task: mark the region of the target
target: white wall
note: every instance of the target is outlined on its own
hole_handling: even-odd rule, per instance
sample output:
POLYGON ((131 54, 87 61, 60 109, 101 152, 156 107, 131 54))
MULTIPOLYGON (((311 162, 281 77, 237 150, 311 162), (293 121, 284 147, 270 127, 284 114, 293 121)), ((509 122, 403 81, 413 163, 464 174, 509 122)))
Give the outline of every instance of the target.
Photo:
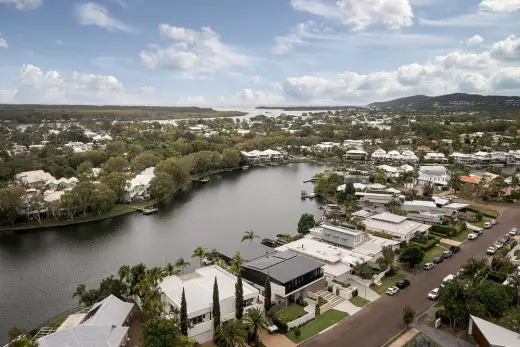
POLYGON ((295 320, 288 323, 287 322, 287 326, 289 327, 289 329, 302 325, 311 320, 315 318, 315 310, 311 310, 310 312, 303 316, 295 320))

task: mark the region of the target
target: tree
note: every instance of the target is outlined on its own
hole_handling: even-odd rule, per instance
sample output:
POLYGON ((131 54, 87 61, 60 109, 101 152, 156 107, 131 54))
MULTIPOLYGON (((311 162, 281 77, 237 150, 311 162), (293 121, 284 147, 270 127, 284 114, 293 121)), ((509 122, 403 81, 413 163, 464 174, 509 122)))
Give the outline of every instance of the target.
POLYGON ((271 308, 271 286, 270 277, 271 276, 267 275, 264 288, 264 310, 267 314, 271 308))
POLYGON ((146 152, 138 155, 131 160, 130 166, 133 172, 140 172, 146 169, 146 168, 153 167, 156 165, 159 160, 156 156, 151 153, 146 153, 146 152))
POLYGON ((101 181, 104 184, 109 188, 115 193, 118 200, 121 199, 127 185, 128 178, 126 174, 121 172, 112 172, 102 178, 101 181))
POLYGON ((409 267, 412 268, 423 260, 425 254, 423 250, 419 247, 414 245, 407 245, 402 251, 399 260, 401 261, 400 262, 408 264, 409 267))
POLYGON ((341 164, 343 164, 345 157, 345 153, 346 153, 345 149, 337 146, 333 146, 331 150, 334 155, 334 156, 338 157, 339 160, 341 164))
POLYGON ((381 184, 386 185, 388 180, 387 179, 386 175, 381 171, 376 172, 376 173, 374 177, 374 183, 378 183, 381 184))
POLYGON ((470 299, 470 291, 465 286, 463 282, 455 278, 454 280, 450 281, 444 285, 439 294, 438 303, 444 307, 444 311, 449 319, 451 327, 455 327, 460 322, 462 327, 469 318, 469 312, 468 303, 470 299))
POLYGON ((238 274, 244 261, 244 259, 241 255, 240 252, 237 251, 231 260, 230 269, 230 271, 236 274, 238 274))
POLYGON ((140 347, 174 347, 179 334, 179 330, 175 323, 171 320, 166 318, 156 317, 150 319, 144 323, 142 335, 140 343, 140 347))
POLYGON ((486 275, 489 269, 486 263, 486 259, 480 259, 470 258, 463 266, 463 272, 465 277, 470 277, 474 284, 475 284, 480 282, 482 278, 486 275))
POLYGON ((235 284, 235 307, 236 319, 241 320, 243 315, 244 308, 243 289, 242 277, 241 273, 240 268, 239 268, 237 276, 237 280, 235 284))
POLYGON ((244 234, 242 237, 241 242, 248 240, 251 242, 256 238, 260 238, 260 236, 256 234, 257 233, 253 230, 251 229, 249 230, 244 232, 244 234))
POLYGON ((395 253, 392 247, 393 246, 383 246, 382 249, 382 256, 376 260, 377 264, 384 270, 392 268, 394 263, 395 253))
POLYGON ((413 322, 415 315, 415 311, 408 305, 403 308, 403 320, 407 328, 409 327, 409 325, 413 322))
POLYGON ((92 209, 97 212, 98 215, 100 215, 104 212, 111 210, 114 207, 117 200, 117 197, 113 190, 112 190, 106 185, 101 183, 96 185, 94 193, 92 197, 92 209))
POLYGON ((185 296, 185 291, 183 287, 181 299, 180 321, 180 327, 181 333, 185 336, 189 335, 188 334, 188 323, 187 308, 187 304, 185 296))
POLYGON ((118 157, 111 157, 106 161, 104 165, 105 169, 109 172, 124 172, 129 166, 129 164, 127 160, 121 157, 117 156, 118 157))
POLYGON ((184 258, 181 257, 176 260, 175 265, 176 267, 181 269, 181 270, 184 275, 184 269, 189 266, 190 266, 190 263, 185 261, 184 258))
POLYGON ((433 186, 429 183, 423 187, 423 196, 431 196, 433 194, 434 190, 433 186))
POLYGON ((130 270, 130 266, 128 265, 121 265, 118 271, 118 275, 120 280, 125 282, 128 286, 130 283, 130 274, 131 276, 130 270))
POLYGON ((18 215, 18 212, 22 206, 22 200, 25 194, 25 190, 23 187, 14 185, 6 188, 0 189, 0 214, 8 221, 13 225, 15 220, 18 215))
POLYGON ((150 185, 150 193, 153 198, 160 199, 166 197, 172 193, 175 189, 175 184, 174 184, 172 176, 164 172, 156 172, 155 177, 151 180, 150 185))
POLYGON ((245 347, 246 343, 247 333, 243 323, 239 320, 231 320, 224 323, 220 328, 217 334, 221 346, 226 347, 245 347))
POLYGON ((511 293, 510 289, 506 286, 489 281, 483 281, 474 291, 473 298, 484 306, 488 315, 492 317, 499 317, 508 309, 511 304, 513 299, 511 293))
POLYGON ((235 168, 239 166, 241 159, 241 155, 239 151, 231 148, 227 148, 223 150, 222 155, 222 166, 228 168, 235 168))
POLYGON ((438 345, 425 335, 418 334, 411 341, 406 344, 407 347, 434 347, 438 346, 438 345))
POLYGON ((368 280, 372 279, 374 274, 374 270, 371 267, 367 262, 363 263, 359 262, 354 265, 352 272, 358 276, 363 280, 365 281, 365 300, 366 298, 366 288, 368 285, 368 280))
POLYGON ((213 324, 215 336, 217 336, 220 329, 220 321, 221 317, 220 312, 220 304, 219 293, 217 279, 215 276, 213 291, 213 303, 212 308, 213 324))
POLYGON ((155 168, 155 172, 156 176, 160 173, 167 174, 171 179, 174 189, 183 186, 189 179, 189 172, 183 164, 181 160, 172 157, 165 160, 159 162, 155 168))
POLYGON ((180 275, 181 271, 175 267, 175 265, 170 262, 168 263, 167 263, 163 270, 166 277, 167 276, 180 275))
POLYGON ((258 345, 259 334, 258 333, 260 329, 265 329, 268 325, 267 319, 265 318, 264 314, 260 308, 252 308, 247 311, 244 316, 244 321, 245 325, 249 328, 252 333, 252 338, 256 345, 258 345))
POLYGON ((202 267, 202 262, 207 253, 207 249, 200 246, 199 246, 193 251, 192 255, 192 259, 194 257, 198 257, 200 262, 200 267, 202 267))
POLYGON ((297 232, 303 235, 304 235, 309 233, 309 229, 313 228, 315 224, 315 222, 314 215, 309 213, 304 213, 300 218, 298 225, 297 232))

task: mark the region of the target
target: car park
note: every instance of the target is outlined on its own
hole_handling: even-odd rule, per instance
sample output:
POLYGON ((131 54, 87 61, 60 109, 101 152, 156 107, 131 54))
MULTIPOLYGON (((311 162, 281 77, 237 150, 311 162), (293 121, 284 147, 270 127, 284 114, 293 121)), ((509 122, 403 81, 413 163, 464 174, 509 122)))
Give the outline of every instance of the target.
POLYGON ((497 250, 494 246, 491 246, 487 249, 486 254, 490 255, 494 255, 495 254, 497 250))
POLYGON ((434 268, 435 266, 435 264, 433 263, 426 263, 423 268, 426 270, 430 270, 434 268))
POLYGON ((470 233, 472 234, 469 234, 467 238, 469 239, 467 240, 473 240, 477 239, 479 235, 475 233, 470 233))
POLYGON ((386 291, 385 293, 389 295, 393 295, 392 296, 398 293, 400 288, 392 286, 394 287, 389 287, 386 291))
POLYGON ((433 261, 434 264, 438 264, 442 263, 443 259, 444 260, 443 258, 439 256, 439 257, 434 258, 433 261))
POLYGON ((454 254, 459 252, 460 250, 460 246, 456 246, 454 245, 450 247, 450 251, 454 254))
POLYGON ((400 289, 403 289, 410 285, 410 284, 409 280, 405 279, 403 279, 396 282, 396 287, 400 289))
POLYGON ((445 259, 452 257, 453 254, 452 251, 448 250, 449 251, 444 251, 441 256, 445 259))
POLYGON ((489 222, 487 222, 484 224, 484 228, 487 229, 491 228, 492 226, 493 225, 489 222))
POLYGON ((427 296, 428 299, 432 300, 436 300, 439 296, 439 288, 435 288, 429 292, 427 296))

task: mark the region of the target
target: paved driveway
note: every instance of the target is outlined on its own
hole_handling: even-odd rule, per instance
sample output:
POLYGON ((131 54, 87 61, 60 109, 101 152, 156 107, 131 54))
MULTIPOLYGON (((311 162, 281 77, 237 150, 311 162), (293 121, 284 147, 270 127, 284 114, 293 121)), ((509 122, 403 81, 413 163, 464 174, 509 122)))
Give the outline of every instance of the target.
POLYGON ((345 346, 346 341, 351 346, 378 347, 384 344, 404 328, 404 324, 402 320, 402 310, 405 305, 409 305, 419 314, 426 310, 433 303, 426 298, 427 293, 432 289, 439 286, 442 279, 449 274, 455 274, 469 258, 474 257, 478 258, 485 257, 485 251, 497 238, 508 232, 511 226, 520 225, 518 218, 520 214, 520 208, 509 208, 504 210, 498 224, 491 229, 487 230, 475 241, 465 242, 461 245, 461 251, 432 270, 428 271, 421 271, 410 279, 411 285, 394 296, 383 296, 379 299, 325 333, 318 335, 302 345, 305 346, 330 347, 345 346))

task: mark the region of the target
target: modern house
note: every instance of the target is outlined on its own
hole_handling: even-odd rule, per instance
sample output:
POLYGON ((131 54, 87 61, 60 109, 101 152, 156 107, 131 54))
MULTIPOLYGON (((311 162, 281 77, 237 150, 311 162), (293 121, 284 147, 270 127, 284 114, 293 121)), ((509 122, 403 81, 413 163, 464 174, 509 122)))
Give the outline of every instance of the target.
POLYGON ((67 147, 68 147, 72 148, 75 153, 80 153, 92 150, 94 148, 94 144, 91 142, 86 143, 80 142, 70 142, 64 145, 67 147))
POLYGON ((520 346, 520 334, 475 316, 470 315, 469 327, 468 328, 468 333, 472 336, 475 341, 477 346, 482 347, 513 347, 520 346))
POLYGON ((301 297, 305 297, 307 290, 314 292, 321 290, 326 286, 324 276, 323 263, 317 261, 309 257, 291 251, 275 252, 265 254, 259 257, 243 263, 241 272, 244 279, 251 283, 263 293, 267 277, 269 276, 271 283, 271 290, 272 294, 271 301, 278 303, 285 302, 288 300, 296 300, 301 297))
POLYGON ((346 148, 354 148, 358 150, 362 150, 364 147, 364 141, 362 140, 344 140, 343 145, 346 148))
POLYGON ((372 193, 356 192, 355 194, 358 200, 358 206, 362 208, 370 211, 374 211, 385 210, 389 205, 397 200, 393 194, 377 193, 372 193))
POLYGON ((56 329, 42 329, 35 337, 39 347, 81 347, 86 346, 99 347, 104 346, 117 347, 121 347, 126 345, 128 338, 128 325, 135 304, 125 302, 112 295, 108 297, 88 308, 71 315, 56 329))
POLYGON ((408 220, 406 216, 401 216, 386 212, 371 216, 364 220, 365 228, 369 231, 382 232, 391 235, 394 239, 402 241, 408 241, 410 240, 419 234, 423 233, 427 233, 431 226, 426 224, 422 224, 408 220))
MULTIPOLYGON (((212 309, 213 305, 213 289, 215 278, 218 282, 221 323, 235 318, 235 286, 237 279, 235 275, 215 265, 197 269, 192 273, 181 276, 168 276, 159 284, 162 300, 165 304, 165 313, 169 316, 175 316, 180 312, 182 295, 183 289, 185 293, 187 312, 189 322, 188 333, 188 337, 195 339, 198 343, 204 343, 212 340, 214 335, 212 309)), ((259 290, 244 281, 243 286, 244 311, 253 308, 262 306, 259 290)))
POLYGON ((506 163, 509 164, 520 164, 520 150, 510 150, 506 155, 506 163))
POLYGON ((42 170, 33 170, 35 171, 30 171, 19 173, 14 178, 22 184, 31 188, 41 188, 45 186, 49 182, 56 180, 51 174, 42 170))
POLYGON ((253 163, 273 161, 278 161, 283 160, 283 155, 281 152, 274 150, 268 149, 264 151, 262 151, 254 150, 249 152, 241 151, 242 155, 246 158, 249 163, 253 163))
POLYGON ((480 151, 473 154, 474 157, 476 162, 480 164, 488 164, 492 162, 493 158, 492 154, 487 152, 480 151))
POLYGON ((323 224, 319 226, 310 229, 310 235, 318 239, 326 242, 332 244, 340 246, 346 248, 354 248, 358 245, 364 242, 368 236, 367 234, 360 230, 356 230, 349 228, 336 226, 328 224, 323 224))
POLYGON ((448 177, 447 169, 443 166, 419 166, 419 175, 418 180, 419 184, 425 185, 428 184, 440 186, 444 186, 448 185, 449 175, 448 177))

